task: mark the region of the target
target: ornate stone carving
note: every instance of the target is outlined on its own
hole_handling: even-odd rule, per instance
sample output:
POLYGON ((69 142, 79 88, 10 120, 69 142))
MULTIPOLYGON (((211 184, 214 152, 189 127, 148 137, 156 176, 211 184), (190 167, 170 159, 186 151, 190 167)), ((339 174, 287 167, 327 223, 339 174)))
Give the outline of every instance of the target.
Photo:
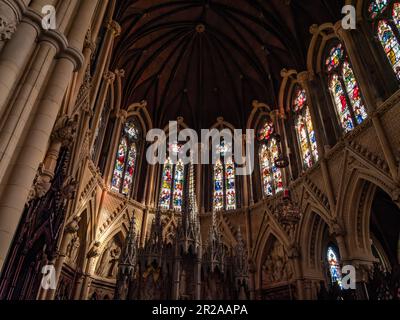
POLYGON ((15 22, 11 22, 4 16, 0 16, 0 41, 5 41, 11 39, 12 36, 16 29, 16 27, 15 22))
POLYGON ((291 266, 289 262, 288 256, 282 243, 276 240, 275 240, 272 246, 269 254, 266 259, 263 269, 264 273, 264 277, 266 281, 266 285, 268 286, 279 283, 289 281, 293 278, 293 271, 291 266))
POLYGON ((67 147, 71 145, 75 138, 78 125, 78 123, 76 119, 71 119, 71 118, 67 116, 63 116, 58 119, 55 126, 52 134, 52 138, 54 141, 61 142, 63 146, 67 146, 67 147))

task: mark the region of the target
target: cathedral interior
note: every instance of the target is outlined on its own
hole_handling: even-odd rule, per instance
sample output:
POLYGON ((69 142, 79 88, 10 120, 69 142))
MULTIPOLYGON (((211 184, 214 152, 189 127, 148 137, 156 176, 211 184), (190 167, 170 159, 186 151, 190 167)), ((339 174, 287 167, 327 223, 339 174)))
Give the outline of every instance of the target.
MULTIPOLYGON (((400 31, 400 0, 0 0, 0 300, 400 300, 400 139, 400 31), (216 164, 187 164, 169 159, 163 164, 150 164, 145 157, 150 143, 145 137, 156 128, 168 133, 170 121, 177 121, 177 131, 192 129, 199 133, 202 129, 256 131, 252 144, 255 150, 254 169, 250 175, 237 175, 236 158, 225 156, 226 145, 222 139, 216 164), (354 287, 347 287, 347 267, 354 268, 354 287), (345 18, 355 25, 346 29, 345 18), (42 283, 49 276, 49 287, 42 283)), ((168 142, 168 152, 180 152, 183 143, 168 142)))

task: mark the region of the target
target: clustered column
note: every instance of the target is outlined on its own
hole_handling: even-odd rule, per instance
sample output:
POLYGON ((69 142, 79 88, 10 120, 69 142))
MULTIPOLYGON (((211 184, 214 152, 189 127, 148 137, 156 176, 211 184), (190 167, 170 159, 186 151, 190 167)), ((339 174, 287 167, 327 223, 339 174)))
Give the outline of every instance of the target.
MULTIPOLYGON (((36 114, 33 118, 27 135, 20 148, 15 161, 11 161, 7 169, 11 178, 2 183, 2 193, 0 197, 0 270, 3 265, 19 222, 30 190, 38 168, 46 153, 50 136, 63 100, 66 91, 71 79, 73 72, 79 68, 83 61, 82 52, 85 36, 90 25, 98 0, 86 0, 80 2, 75 16, 71 17, 71 21, 80 21, 73 24, 68 34, 66 46, 59 54, 43 95, 37 106, 36 114)), ((27 59, 38 33, 37 24, 35 28, 29 23, 22 26, 22 22, 20 27, 28 29, 17 32, 15 36, 6 47, 0 58, 0 112, 12 88, 7 84, 14 82, 27 59), (20 58, 15 60, 16 55, 20 58), (31 43, 30 47, 26 43, 31 43), (13 63, 9 64, 11 59, 13 63)), ((41 9, 41 5, 49 4, 49 0, 38 0, 33 3, 41 9)))

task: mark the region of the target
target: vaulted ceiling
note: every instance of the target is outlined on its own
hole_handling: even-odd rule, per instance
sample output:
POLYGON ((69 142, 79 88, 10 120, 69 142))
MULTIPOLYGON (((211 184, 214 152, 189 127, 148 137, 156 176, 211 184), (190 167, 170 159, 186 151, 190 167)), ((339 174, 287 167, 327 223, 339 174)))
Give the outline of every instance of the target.
POLYGON ((338 21, 341 17, 341 10, 345 0, 129 0, 122 0, 119 6, 116 18, 122 26, 123 31, 114 48, 113 68, 123 68, 126 72, 124 83, 124 107, 134 102, 146 100, 155 126, 161 127, 180 116, 184 117, 186 123, 192 127, 197 129, 210 127, 220 115, 237 127, 244 127, 248 116, 251 111, 253 100, 260 100, 276 108, 276 97, 281 78, 280 73, 282 68, 306 69, 306 56, 311 36, 309 30, 310 25, 338 21))

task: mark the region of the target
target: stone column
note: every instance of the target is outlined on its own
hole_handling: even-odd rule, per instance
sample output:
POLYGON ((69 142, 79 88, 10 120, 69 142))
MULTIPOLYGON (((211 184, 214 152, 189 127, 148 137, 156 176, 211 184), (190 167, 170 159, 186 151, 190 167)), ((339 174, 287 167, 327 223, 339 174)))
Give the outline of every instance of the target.
MULTIPOLYGON (((100 120, 109 90, 109 89, 114 83, 116 77, 115 73, 108 71, 104 73, 103 78, 104 78, 103 85, 98 96, 97 101, 97 105, 98 107, 96 108, 92 126, 93 128, 97 128, 99 126, 100 120)), ((92 137, 91 146, 92 148, 96 138, 94 135, 92 137)))
MULTIPOLYGON (((304 293, 303 280, 302 282, 303 275, 301 266, 300 255, 300 251, 297 245, 293 244, 292 243, 290 249, 289 247, 288 257, 291 262, 292 260, 292 264, 294 268, 294 276, 296 284, 297 291, 297 295, 299 300, 304 300, 304 293)), ((290 278, 289 280, 288 278, 289 282, 290 284, 290 278)))
MULTIPOLYGON (((65 261, 67 257, 67 249, 73 238, 78 232, 79 228, 80 217, 75 217, 67 226, 65 229, 64 236, 63 236, 59 252, 55 264, 55 270, 57 279, 56 280, 58 284, 65 261)), ((49 290, 44 298, 47 300, 54 300, 55 295, 57 290, 49 290)))
POLYGON ((4 0, 0 0, 0 24, 1 28, 0 33, 0 53, 7 41, 11 39, 22 17, 23 13, 26 9, 29 4, 30 0, 8 1, 4 0))
POLYGON ((100 243, 96 242, 92 248, 89 251, 87 255, 87 259, 84 277, 83 280, 82 291, 81 296, 81 300, 87 300, 89 295, 90 285, 92 280, 91 278, 95 268, 95 263, 96 259, 99 255, 99 249, 100 243))
POLYGON ((46 5, 54 5, 56 0, 35 0, 32 4, 25 12, 22 20, 11 39, 6 44, 0 54, 0 116, 2 116, 5 109, 7 100, 15 87, 17 80, 23 72, 31 54, 36 46, 35 43, 37 37, 41 31, 41 22, 42 18, 41 13, 42 7, 46 5))
MULTIPOLYGON (((12 102, 8 105, 9 113, 0 134, 0 182, 3 182, 6 172, 18 145, 33 115, 33 111, 38 97, 46 81, 47 76, 57 53, 67 48, 67 41, 65 37, 62 33, 64 29, 52 30, 40 36, 38 45, 35 54, 26 75, 18 89, 14 91, 15 96, 12 102)), ((59 13, 59 18, 68 13, 69 8, 65 5, 59 13)))
POLYGON ((95 100, 95 96, 99 89, 101 83, 102 77, 107 67, 108 59, 111 52, 112 47, 115 38, 121 34, 121 28, 119 24, 115 21, 107 21, 107 30, 102 49, 99 57, 97 61, 96 72, 92 82, 92 88, 91 100, 93 104, 95 100))
POLYGON ((377 104, 381 102, 374 84, 370 78, 370 74, 366 69, 362 63, 359 51, 354 42, 350 31, 342 28, 341 22, 337 22, 334 27, 335 32, 344 44, 349 55, 356 78, 361 90, 367 110, 368 114, 371 118, 378 138, 391 173, 393 179, 399 183, 399 179, 397 166, 397 162, 385 131, 379 118, 376 114, 377 104))
POLYGON ((114 129, 113 135, 111 143, 112 148, 109 153, 107 161, 104 175, 104 179, 106 183, 106 185, 109 185, 112 178, 113 171, 114 169, 113 165, 116 156, 120 138, 122 127, 124 124, 126 120, 128 115, 126 111, 127 110, 120 110, 117 115, 116 124, 116 125, 114 129))
POLYGON ((0 269, 2 267, 21 217, 31 186, 36 174, 38 166, 43 159, 46 152, 49 139, 74 69, 78 67, 80 62, 82 62, 81 52, 86 32, 89 27, 93 13, 96 7, 98 0, 87 0, 81 2, 74 20, 79 22, 72 25, 68 38, 70 47, 61 54, 48 83, 47 87, 42 99, 39 103, 36 115, 33 120, 31 127, 24 143, 22 143, 19 155, 10 171, 12 179, 5 183, 4 190, 0 198, 0 269))
POLYGON ((336 202, 334 195, 332 184, 327 164, 325 157, 325 150, 324 145, 323 134, 319 126, 320 124, 317 117, 317 113, 312 99, 311 80, 309 72, 305 71, 298 74, 298 80, 306 92, 307 96, 310 113, 316 137, 320 164, 326 190, 332 214, 335 212, 336 202))

